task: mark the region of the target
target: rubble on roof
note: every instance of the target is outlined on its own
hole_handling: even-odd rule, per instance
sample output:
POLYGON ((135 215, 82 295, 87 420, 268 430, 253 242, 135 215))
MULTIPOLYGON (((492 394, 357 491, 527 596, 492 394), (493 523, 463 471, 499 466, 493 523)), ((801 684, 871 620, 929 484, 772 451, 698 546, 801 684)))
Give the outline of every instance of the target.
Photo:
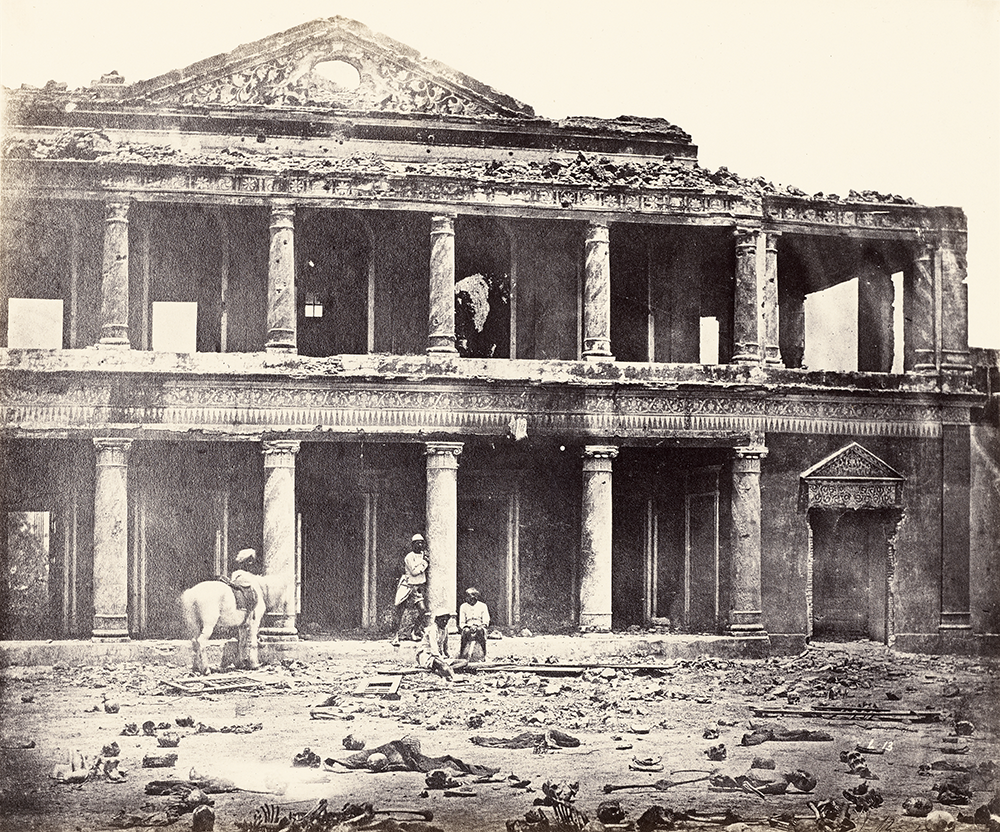
MULTIPOLYGON (((713 172, 692 161, 677 161, 670 157, 647 161, 619 161, 600 155, 578 152, 575 157, 554 156, 545 161, 507 159, 445 160, 416 164, 389 161, 375 154, 358 154, 347 157, 326 157, 279 155, 268 149, 228 147, 216 152, 189 153, 167 145, 117 140, 102 131, 75 129, 44 138, 10 138, 2 145, 3 158, 88 160, 107 164, 192 165, 249 168, 272 171, 306 171, 320 176, 333 175, 381 176, 410 174, 498 182, 530 182, 607 187, 672 189, 685 188, 755 197, 778 196, 811 199, 799 188, 773 184, 761 177, 747 178, 722 167, 713 172)), ((851 190, 846 198, 835 194, 817 193, 810 198, 829 202, 872 203, 918 205, 914 199, 868 190, 851 190)))

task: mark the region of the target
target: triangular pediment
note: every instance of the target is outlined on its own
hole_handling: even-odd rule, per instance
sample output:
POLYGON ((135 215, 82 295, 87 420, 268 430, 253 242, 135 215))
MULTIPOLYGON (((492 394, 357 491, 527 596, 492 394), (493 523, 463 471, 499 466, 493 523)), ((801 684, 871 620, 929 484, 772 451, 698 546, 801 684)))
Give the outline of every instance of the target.
POLYGON ((344 17, 317 20, 149 80, 138 82, 122 91, 124 100, 167 106, 316 108, 335 111, 526 118, 534 117, 533 109, 439 62, 425 58, 409 47, 344 17), (359 76, 357 85, 337 83, 325 69, 338 62, 354 68, 359 76))
POLYGON ((900 482, 905 479, 901 474, 875 455, 856 442, 852 442, 804 471, 800 475, 804 480, 835 479, 868 480, 883 481, 887 480, 900 482))

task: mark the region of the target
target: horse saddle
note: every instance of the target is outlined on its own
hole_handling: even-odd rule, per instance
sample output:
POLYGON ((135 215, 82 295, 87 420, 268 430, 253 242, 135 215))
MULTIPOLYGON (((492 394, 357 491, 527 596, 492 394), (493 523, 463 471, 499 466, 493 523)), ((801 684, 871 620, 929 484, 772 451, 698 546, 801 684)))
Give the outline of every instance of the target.
POLYGON ((226 584, 234 593, 237 609, 249 612, 255 608, 258 600, 258 596, 255 588, 249 585, 236 584, 227 577, 221 576, 217 579, 226 584))

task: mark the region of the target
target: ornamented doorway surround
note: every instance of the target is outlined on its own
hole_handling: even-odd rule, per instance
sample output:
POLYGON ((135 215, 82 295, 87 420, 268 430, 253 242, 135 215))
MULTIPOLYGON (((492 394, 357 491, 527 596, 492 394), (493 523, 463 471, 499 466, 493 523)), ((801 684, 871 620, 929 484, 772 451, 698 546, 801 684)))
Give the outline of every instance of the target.
MULTIPOLYGON (((812 638, 817 604, 815 579, 817 536, 829 535, 828 530, 837 528, 839 519, 850 511, 851 530, 868 528, 868 564, 846 563, 842 573, 829 569, 830 564, 824 563, 824 577, 851 580, 852 573, 857 581, 875 579, 867 589, 885 594, 865 606, 877 610, 884 619, 872 623, 863 618, 869 638, 873 634, 891 647, 895 639, 896 549, 899 527, 903 514, 903 492, 904 476, 858 443, 852 442, 800 473, 801 505, 806 512, 808 527, 807 577, 806 584, 807 638, 812 638)), ((825 547, 824 557, 833 556, 830 547, 825 547)), ((857 587, 836 587, 846 591, 857 587)), ((852 530, 844 534, 850 538, 852 530)))

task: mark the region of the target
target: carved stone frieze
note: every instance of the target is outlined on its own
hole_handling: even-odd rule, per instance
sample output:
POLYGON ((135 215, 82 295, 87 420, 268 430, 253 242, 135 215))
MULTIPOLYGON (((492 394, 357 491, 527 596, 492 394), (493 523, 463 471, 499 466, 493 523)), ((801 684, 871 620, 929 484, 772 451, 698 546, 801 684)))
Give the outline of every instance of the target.
POLYGON ((858 443, 853 442, 809 468, 800 475, 805 506, 809 508, 866 509, 897 508, 902 506, 904 476, 858 443))
POLYGON ((241 68, 174 93, 181 104, 230 106, 241 105, 335 108, 356 111, 381 111, 474 116, 493 115, 494 110, 412 67, 407 67, 365 49, 358 44, 335 40, 328 43, 308 45, 258 64, 241 68), (317 65, 329 61, 342 62, 354 67, 360 76, 356 88, 340 85, 316 71, 317 65))
MULTIPOLYGON (((431 430, 506 435, 512 415, 523 419, 531 435, 579 434, 642 437, 690 432, 699 434, 765 432, 866 436, 940 437, 942 422, 968 420, 968 409, 944 408, 921 401, 892 400, 879 402, 803 395, 777 397, 656 391, 478 386, 331 386, 327 384, 234 380, 196 381, 149 385, 126 379, 110 384, 93 383, 65 385, 56 390, 43 385, 8 383, 0 385, 0 417, 9 430, 99 430, 105 426, 207 431, 240 435, 250 432, 321 430, 332 434, 362 431, 407 434, 431 430)), ((829 477, 866 469, 869 477, 900 475, 854 457, 862 451, 853 451, 835 460, 824 460, 812 475, 829 477)))
POLYGON ((769 234, 780 230, 783 224, 855 229, 862 236, 869 232, 912 238, 947 235, 957 249, 964 248, 965 220, 961 211, 904 205, 879 205, 866 212, 838 207, 820 210, 805 199, 780 202, 754 200, 738 193, 712 193, 691 188, 658 188, 628 189, 617 186, 573 185, 535 181, 495 182, 472 176, 465 178, 398 171, 378 173, 362 170, 355 174, 319 170, 283 172, 207 167, 120 165, 94 167, 96 163, 58 160, 11 160, 13 167, 31 166, 10 180, 32 182, 32 193, 86 196, 96 191, 169 196, 184 195, 244 203, 257 196, 262 204, 275 197, 295 200, 298 204, 343 202, 356 207, 376 203, 382 208, 392 203, 427 205, 429 210, 441 211, 445 206, 476 205, 487 207, 586 211, 675 216, 717 225, 770 220, 769 234))
POLYGON ((808 508, 839 509, 879 509, 900 507, 902 500, 902 483, 825 481, 819 480, 808 483, 808 508))

